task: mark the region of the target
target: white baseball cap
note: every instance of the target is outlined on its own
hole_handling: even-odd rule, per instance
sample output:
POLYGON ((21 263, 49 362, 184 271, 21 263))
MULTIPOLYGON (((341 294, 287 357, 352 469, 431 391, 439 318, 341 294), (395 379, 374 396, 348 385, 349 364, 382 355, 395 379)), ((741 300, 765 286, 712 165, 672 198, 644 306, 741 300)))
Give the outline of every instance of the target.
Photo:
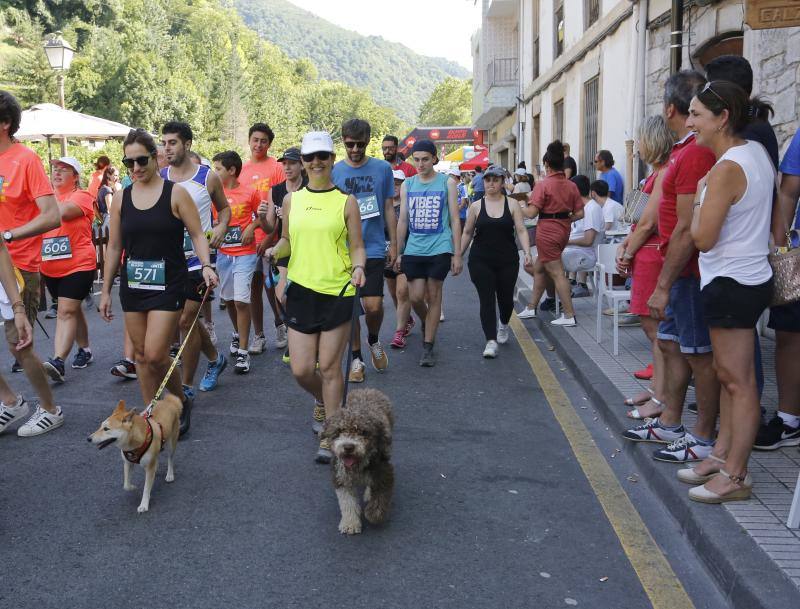
POLYGON ((76 158, 72 157, 60 157, 60 158, 52 160, 52 163, 59 163, 67 165, 74 169, 74 170, 79 176, 82 172, 82 167, 80 163, 76 158))
POLYGON ((332 138, 328 132, 322 131, 314 131, 306 134, 303 138, 301 146, 301 155, 310 154, 316 152, 325 152, 334 153, 334 146, 332 138))
POLYGON ((398 170, 393 170, 393 176, 395 180, 397 180, 404 181, 406 178, 405 174, 402 170, 396 169, 398 170))
POLYGON ((448 170, 448 175, 453 175, 451 176, 459 177, 461 176, 461 172, 457 167, 453 167, 448 170))
POLYGON ((524 170, 526 169, 518 168, 514 171, 515 176, 516 175, 521 176, 527 175, 527 172, 524 170))

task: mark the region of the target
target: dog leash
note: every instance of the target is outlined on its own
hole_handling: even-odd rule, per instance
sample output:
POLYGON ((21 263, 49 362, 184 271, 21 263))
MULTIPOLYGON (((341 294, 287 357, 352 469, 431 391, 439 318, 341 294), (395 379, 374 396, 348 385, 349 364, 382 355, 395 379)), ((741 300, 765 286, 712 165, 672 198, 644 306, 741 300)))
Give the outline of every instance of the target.
MULTIPOLYGON (((356 286, 355 291, 351 321, 350 335, 347 350, 348 352, 344 374, 344 383, 342 403, 342 408, 346 407, 349 384, 349 373, 353 357, 353 347, 355 340, 357 326, 361 310, 360 299, 360 287, 356 286)), ((342 297, 346 290, 347 286, 342 291, 342 297)))
POLYGON ((198 311, 167 372, 152 400, 142 414, 146 418, 150 417, 155 403, 161 396, 168 383, 170 377, 178 363, 190 336, 202 312, 202 308, 206 301, 211 291, 207 286, 204 286, 203 296, 198 311))

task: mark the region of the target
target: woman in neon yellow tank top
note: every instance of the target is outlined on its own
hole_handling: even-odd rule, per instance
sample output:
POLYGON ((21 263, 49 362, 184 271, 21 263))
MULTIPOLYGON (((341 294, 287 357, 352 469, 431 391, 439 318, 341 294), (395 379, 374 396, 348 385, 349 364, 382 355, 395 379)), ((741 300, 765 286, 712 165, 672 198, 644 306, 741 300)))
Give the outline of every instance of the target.
MULTIPOLYGON (((319 434, 325 421, 339 410, 343 394, 342 356, 346 345, 356 286, 362 287, 365 281, 364 268, 366 257, 361 231, 361 217, 356 199, 336 189, 330 177, 335 158, 332 138, 327 132, 310 132, 304 136, 301 148, 302 161, 310 180, 306 188, 287 194, 283 202, 283 219, 282 236, 276 245, 265 252, 266 257, 277 259, 290 256, 286 297, 286 316, 292 372, 300 386, 313 395, 315 399, 313 430, 319 434), (319 373, 315 368, 319 360, 319 373)), ((329 441, 322 439, 316 457, 317 462, 329 463, 331 456, 329 441)))

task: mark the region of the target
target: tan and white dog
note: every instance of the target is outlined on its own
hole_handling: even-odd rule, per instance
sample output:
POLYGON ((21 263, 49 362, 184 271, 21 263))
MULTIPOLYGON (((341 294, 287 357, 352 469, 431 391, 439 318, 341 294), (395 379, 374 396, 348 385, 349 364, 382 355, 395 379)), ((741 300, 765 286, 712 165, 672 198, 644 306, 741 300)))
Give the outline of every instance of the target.
POLYGON ((87 440, 102 449, 115 442, 122 454, 124 467, 123 472, 123 488, 127 491, 135 490, 135 486, 130 483, 131 464, 141 464, 145 471, 145 480, 142 498, 137 511, 141 513, 148 511, 151 492, 158 464, 159 452, 167 445, 168 466, 165 482, 174 482, 173 456, 177 445, 180 425, 179 420, 182 409, 182 402, 177 398, 168 394, 154 404, 151 416, 146 418, 135 410, 127 410, 124 401, 120 401, 114 411, 87 440))

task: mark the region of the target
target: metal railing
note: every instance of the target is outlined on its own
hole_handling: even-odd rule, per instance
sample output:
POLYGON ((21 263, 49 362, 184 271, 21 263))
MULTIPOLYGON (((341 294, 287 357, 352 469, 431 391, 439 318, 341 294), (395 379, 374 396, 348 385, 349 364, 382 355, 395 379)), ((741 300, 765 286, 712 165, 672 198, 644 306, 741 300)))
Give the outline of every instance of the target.
POLYGON ((518 79, 518 58, 513 57, 509 58, 497 58, 490 61, 487 66, 487 70, 486 86, 487 90, 494 86, 500 86, 516 84, 518 79))

